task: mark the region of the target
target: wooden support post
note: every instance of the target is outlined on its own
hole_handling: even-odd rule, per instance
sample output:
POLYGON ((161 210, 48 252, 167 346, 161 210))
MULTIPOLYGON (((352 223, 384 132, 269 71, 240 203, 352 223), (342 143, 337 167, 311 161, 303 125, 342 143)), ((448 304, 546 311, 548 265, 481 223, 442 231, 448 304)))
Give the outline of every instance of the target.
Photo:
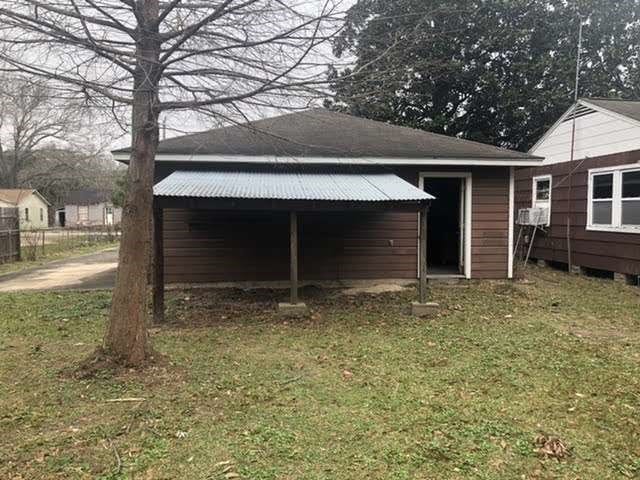
POLYGON ((154 323, 162 323, 165 319, 165 313, 164 296, 165 292, 164 273, 164 253, 163 230, 163 209, 154 206, 153 225, 153 315, 154 323))
POLYGON ((299 300, 298 295, 298 221, 296 212, 290 212, 290 270, 291 296, 290 303, 293 305, 297 305, 299 300))
POLYGON ((419 287, 420 303, 425 304, 427 300, 427 228, 428 206, 425 205, 421 210, 420 215, 420 252, 419 254, 420 258, 419 287))

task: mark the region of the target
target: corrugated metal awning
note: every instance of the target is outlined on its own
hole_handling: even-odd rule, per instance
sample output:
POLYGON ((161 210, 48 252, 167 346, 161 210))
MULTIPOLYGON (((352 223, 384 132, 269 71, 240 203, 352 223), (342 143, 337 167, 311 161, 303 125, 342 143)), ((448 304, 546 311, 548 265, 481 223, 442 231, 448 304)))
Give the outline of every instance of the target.
POLYGON ((158 197, 187 197, 191 198, 273 200, 320 201, 353 202, 420 202, 436 198, 391 173, 345 173, 323 172, 298 172, 284 171, 280 172, 224 171, 176 171, 154 187, 154 195, 158 197))

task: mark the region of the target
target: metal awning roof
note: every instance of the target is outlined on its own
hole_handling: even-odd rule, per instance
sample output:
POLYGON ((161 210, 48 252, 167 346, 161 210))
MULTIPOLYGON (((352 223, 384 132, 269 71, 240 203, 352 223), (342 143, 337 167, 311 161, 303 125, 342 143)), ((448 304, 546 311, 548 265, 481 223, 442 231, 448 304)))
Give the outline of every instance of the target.
POLYGON ((219 199, 278 200, 354 202, 420 202, 436 198, 391 173, 355 173, 271 171, 267 172, 249 171, 176 171, 155 186, 153 194, 157 197, 177 197, 219 199))

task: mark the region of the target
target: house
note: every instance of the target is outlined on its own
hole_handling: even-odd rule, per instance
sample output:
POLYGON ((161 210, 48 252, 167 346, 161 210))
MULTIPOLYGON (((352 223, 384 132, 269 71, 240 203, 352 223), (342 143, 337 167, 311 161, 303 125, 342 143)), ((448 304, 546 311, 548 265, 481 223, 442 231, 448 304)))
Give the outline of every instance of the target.
POLYGON ((121 223, 122 209, 113 205, 111 198, 111 192, 102 190, 92 190, 84 189, 70 192, 66 197, 64 210, 57 213, 59 225, 67 227, 106 226, 117 225, 121 223))
MULTIPOLYGON (((511 246, 513 239, 513 175, 515 167, 540 165, 541 159, 528 154, 319 109, 314 109, 160 141, 156 158, 155 209, 158 247, 163 251, 159 264, 167 283, 202 283, 293 280, 327 280, 340 281, 382 279, 413 280, 418 279, 420 240, 428 245, 425 266, 429 275, 481 279, 506 279, 512 277, 511 246), (419 235, 419 211, 427 219, 425 235, 419 235)), ((116 160, 128 162, 130 150, 113 151, 116 160)))
POLYGON ((631 283, 637 282, 640 274, 640 102, 592 98, 586 98, 578 101, 552 126, 530 151, 532 155, 546 157, 541 166, 519 169, 516 173, 516 208, 538 207, 544 209, 544 232, 535 238, 531 256, 544 262, 555 262, 569 265, 574 271, 587 270, 599 270, 631 283))
POLYGON ((0 208, 18 208, 20 229, 23 230, 48 228, 48 211, 50 204, 37 190, 31 189, 0 189, 0 208))

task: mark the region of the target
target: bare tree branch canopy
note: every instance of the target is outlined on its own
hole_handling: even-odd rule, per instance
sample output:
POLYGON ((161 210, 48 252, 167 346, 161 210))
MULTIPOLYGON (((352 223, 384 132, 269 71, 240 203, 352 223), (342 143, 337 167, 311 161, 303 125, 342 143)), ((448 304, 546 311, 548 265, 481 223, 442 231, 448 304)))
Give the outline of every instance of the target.
POLYGON ((324 82, 319 76, 318 48, 332 39, 341 23, 340 0, 325 0, 286 2, 270 0, 231 0, 204 2, 182 1, 157 2, 158 15, 143 27, 140 23, 144 2, 125 2, 109 0, 64 0, 53 2, 34 0, 0 1, 0 58, 3 69, 58 81, 71 90, 98 104, 107 99, 116 103, 132 106, 134 102, 134 78, 139 57, 137 47, 144 34, 153 35, 159 54, 153 66, 154 82, 158 81, 158 111, 202 108, 227 104, 261 96, 271 100, 269 93, 308 94, 324 82))
POLYGON ((39 152, 50 147, 56 142, 63 142, 69 145, 81 130, 82 112, 78 105, 72 102, 58 102, 55 95, 42 81, 30 82, 20 78, 5 76, 0 77, 0 187, 17 188, 23 184, 24 172, 32 169, 39 152))
POLYGON ((159 115, 166 111, 185 110, 209 113, 242 112, 243 106, 276 105, 294 96, 313 95, 324 82, 320 50, 330 43, 342 24, 342 0, 53 0, 0 0, 0 70, 46 80, 62 95, 84 101, 89 107, 131 112, 132 152, 128 175, 128 190, 122 221, 123 229, 118 274, 104 346, 106 352, 119 361, 131 365, 141 365, 151 357, 147 337, 147 277, 150 267, 154 164, 159 136, 159 115))

